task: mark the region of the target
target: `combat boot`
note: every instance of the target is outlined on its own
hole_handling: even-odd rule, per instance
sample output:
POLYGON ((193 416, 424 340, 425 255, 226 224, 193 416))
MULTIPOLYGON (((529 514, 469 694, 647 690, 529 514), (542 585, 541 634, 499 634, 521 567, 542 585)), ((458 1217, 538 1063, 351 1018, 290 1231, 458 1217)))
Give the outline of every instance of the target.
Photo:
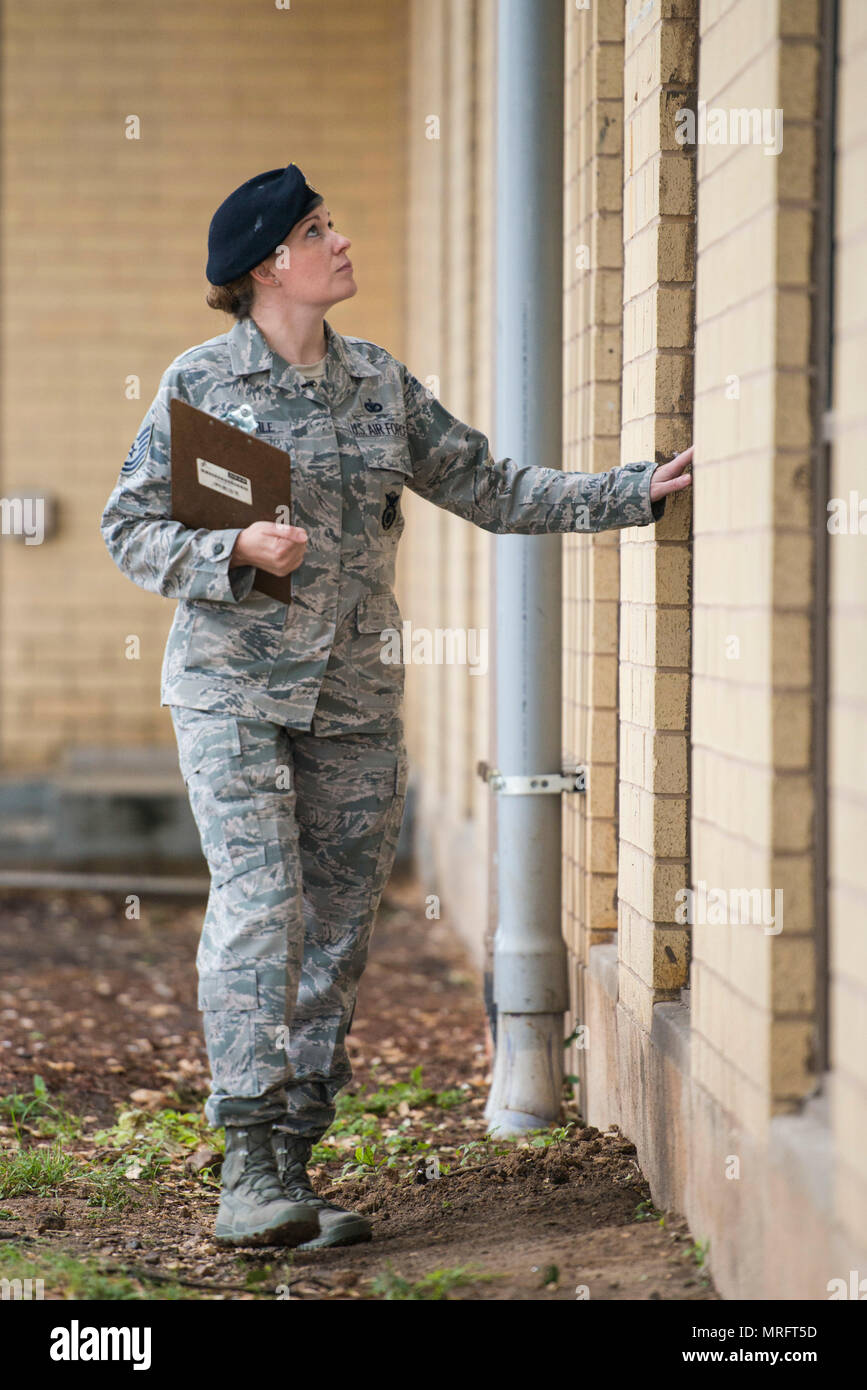
POLYGON ((371 1240, 371 1223, 361 1214, 347 1210, 315 1194, 306 1170, 312 1150, 312 1141, 275 1128, 273 1132, 273 1141, 281 1184, 287 1198, 307 1205, 318 1213, 321 1234, 298 1247, 303 1250, 347 1245, 371 1240))
POLYGON ((267 1122, 243 1126, 225 1126, 225 1157, 222 1172, 222 1188, 215 1228, 215 1241, 228 1245, 273 1245, 296 1246, 319 1234, 318 1211, 308 1203, 300 1204, 287 1197, 280 1183, 272 1141, 272 1124, 267 1122))

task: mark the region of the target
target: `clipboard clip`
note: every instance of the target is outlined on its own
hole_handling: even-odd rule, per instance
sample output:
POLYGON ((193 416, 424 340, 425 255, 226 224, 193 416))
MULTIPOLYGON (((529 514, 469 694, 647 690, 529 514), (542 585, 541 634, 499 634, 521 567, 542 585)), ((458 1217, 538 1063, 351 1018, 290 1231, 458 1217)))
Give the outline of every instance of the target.
POLYGON ((258 427, 256 419, 251 407, 246 403, 227 411, 226 421, 235 425, 243 431, 254 434, 258 432, 258 427))

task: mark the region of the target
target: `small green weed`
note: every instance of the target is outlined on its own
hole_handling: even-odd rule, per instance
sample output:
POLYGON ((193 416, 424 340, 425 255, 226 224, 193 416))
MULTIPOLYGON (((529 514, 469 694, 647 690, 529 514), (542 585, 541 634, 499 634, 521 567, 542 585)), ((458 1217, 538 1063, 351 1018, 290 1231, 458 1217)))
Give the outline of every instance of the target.
POLYGON ((39 1196, 55 1195, 60 1187, 79 1174, 80 1166, 73 1157, 63 1152, 57 1142, 53 1147, 20 1149, 14 1154, 0 1156, 0 1197, 39 1196))
POLYGON ((574 1128, 574 1121, 570 1121, 564 1126, 556 1127, 550 1130, 542 1129, 537 1129, 529 1131, 529 1140, 531 1147, 538 1147, 547 1148, 555 1144, 559 1145, 569 1141, 570 1137, 569 1131, 574 1128))
POLYGON ((24 1093, 14 1093, 0 1098, 0 1117, 11 1120, 20 1143, 20 1131, 19 1126, 23 1125, 44 1137, 61 1139, 74 1137, 81 1130, 81 1119, 71 1115, 62 1102, 51 1099, 45 1082, 42 1076, 34 1074, 32 1091, 24 1093))
POLYGON ((498 1276, 467 1266, 434 1270, 413 1282, 398 1274, 388 1262, 387 1271, 374 1279, 371 1288, 373 1295, 387 1301, 445 1301, 453 1290, 480 1282, 489 1282, 498 1276))
POLYGON ((200 1114, 167 1109, 151 1113, 136 1108, 119 1112, 115 1125, 94 1135, 96 1142, 122 1151, 120 1159, 115 1161, 110 1170, 114 1176, 122 1175, 129 1179, 155 1180, 175 1159, 185 1156, 203 1143, 219 1151, 225 1147, 222 1132, 211 1130, 200 1114))
POLYGON ((660 1227, 664 1226, 664 1213, 656 1209, 651 1199, 648 1198, 639 1203, 634 1209, 633 1220, 637 1222, 651 1221, 655 1221, 660 1227))
POLYGON ((423 1070, 421 1064, 411 1071, 409 1082, 397 1082, 355 1095, 345 1094, 338 1097, 336 1118, 328 1134, 357 1132, 357 1121, 363 1117, 372 1115, 380 1118, 397 1111, 403 1102, 414 1109, 430 1105, 440 1109, 451 1109, 465 1103, 468 1097, 467 1093, 457 1088, 436 1092, 423 1084, 423 1070))
POLYGON ((93 1262, 81 1260, 52 1249, 26 1249, 10 1245, 0 1248, 0 1271, 5 1278, 43 1279, 46 1291, 63 1294, 64 1298, 95 1301, 170 1300, 184 1299, 196 1296, 176 1285, 164 1283, 151 1286, 147 1278, 103 1271, 93 1262))
POLYGON ((688 1250, 687 1255, 693 1258, 697 1266, 700 1270, 704 1270, 709 1254, 709 1239, 697 1240, 688 1250))

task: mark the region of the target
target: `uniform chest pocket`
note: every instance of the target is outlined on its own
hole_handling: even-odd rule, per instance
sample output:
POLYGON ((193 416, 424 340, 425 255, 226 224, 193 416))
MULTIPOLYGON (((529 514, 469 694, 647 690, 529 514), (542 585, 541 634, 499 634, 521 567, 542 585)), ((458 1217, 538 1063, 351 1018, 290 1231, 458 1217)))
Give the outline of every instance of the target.
POLYGON ((406 442, 400 438, 362 437, 356 439, 362 458, 362 466, 359 478, 359 499, 364 519, 364 530, 368 540, 375 542, 384 539, 392 530, 396 536, 404 528, 400 508, 400 501, 405 483, 412 477, 412 463, 406 442))
POLYGON ((353 691, 360 706, 397 708, 403 700, 405 676, 401 642, 402 618, 399 606, 392 591, 367 594, 357 605, 355 615, 356 634, 352 638, 351 659, 353 691))

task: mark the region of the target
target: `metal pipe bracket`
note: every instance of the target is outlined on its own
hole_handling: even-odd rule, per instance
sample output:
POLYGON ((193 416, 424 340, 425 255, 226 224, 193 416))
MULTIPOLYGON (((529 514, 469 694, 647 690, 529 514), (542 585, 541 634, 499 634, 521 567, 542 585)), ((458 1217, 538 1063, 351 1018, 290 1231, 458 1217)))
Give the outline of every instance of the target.
POLYGON ((573 793, 586 793, 586 766, 567 772, 518 775, 505 775, 498 768, 493 768, 485 761, 478 761, 477 766, 477 775, 485 781, 493 792, 503 795, 530 795, 568 792, 573 793))

